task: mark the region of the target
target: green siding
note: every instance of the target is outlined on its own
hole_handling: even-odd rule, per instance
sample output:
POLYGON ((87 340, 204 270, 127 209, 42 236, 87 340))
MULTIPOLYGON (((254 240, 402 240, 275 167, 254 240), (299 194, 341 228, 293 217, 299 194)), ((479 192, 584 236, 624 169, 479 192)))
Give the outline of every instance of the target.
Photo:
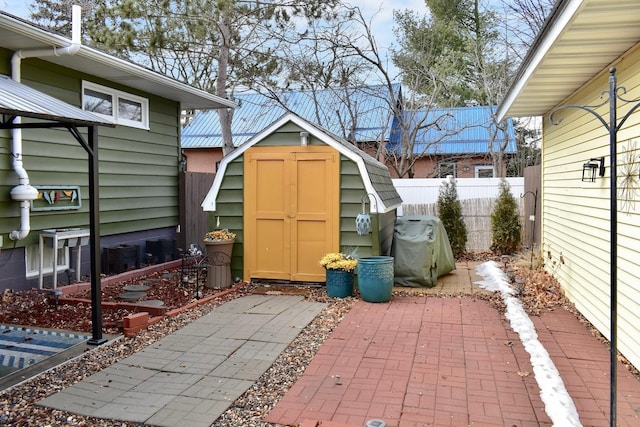
MULTIPOLYGON (((82 79, 149 99, 150 118, 149 130, 120 126, 113 128, 100 127, 98 132, 101 235, 105 236, 175 226, 179 223, 178 172, 179 146, 179 103, 154 96, 71 70, 37 59, 24 59, 22 65, 22 82, 75 106, 80 106, 82 79)), ((49 228, 88 227, 89 217, 87 153, 67 130, 23 130, 23 161, 32 185, 80 185, 82 197, 82 209, 75 211, 31 212, 32 232, 27 239, 17 242, 19 246, 37 243, 38 230, 49 228)), ((0 179, 0 232, 8 243, 8 233, 19 226, 19 204, 10 199, 9 192, 19 181, 12 169, 10 158, 5 152, 11 147, 10 132, 2 130, 0 136, 0 179)), ((13 52, 0 48, 0 64, 7 64, 13 52)), ((0 68, 4 75, 9 73, 6 65, 0 68)), ((80 128, 80 133, 86 137, 86 128, 80 128)))
POLYGON ((209 220, 209 227, 212 231, 216 226, 218 217, 220 221, 220 227, 229 229, 236 233, 236 240, 233 249, 231 267, 232 273, 232 277, 243 277, 243 246, 244 242, 243 221, 244 214, 243 207, 243 194, 244 182, 243 178, 244 156, 239 156, 227 166, 217 198, 217 211, 210 213, 209 220))
MULTIPOLYGON (((356 230, 355 219, 358 214, 362 212, 362 197, 367 194, 365 188, 362 178, 356 164, 345 156, 341 155, 340 204, 340 247, 343 252, 350 253, 355 251, 358 257, 364 257, 379 254, 379 245, 377 239, 377 233, 374 232, 368 235, 360 236, 356 230)), ((376 221, 375 214, 372 217, 372 228, 374 228, 376 221)), ((367 202, 366 207, 366 212, 369 213, 369 205, 367 202)))
MULTIPOLYGON (((340 249, 345 252, 355 252, 357 256, 389 255, 396 215, 395 209, 383 215, 372 214, 372 233, 363 237, 357 234, 355 223, 356 216, 362 212, 362 197, 366 195, 365 185, 356 163, 341 154, 340 159, 340 206, 339 211, 340 249)), ((210 228, 214 229, 219 217, 220 226, 231 229, 237 233, 236 243, 233 250, 232 271, 233 277, 242 277, 243 267, 243 246, 244 242, 243 229, 243 201, 244 181, 243 174, 244 158, 242 154, 227 166, 216 201, 217 211, 210 213, 210 228)), ((299 133, 301 129, 293 123, 288 123, 273 133, 264 137, 254 146, 283 146, 300 145, 299 133)), ((382 186, 392 183, 387 170, 373 167, 372 171, 381 176, 371 178, 382 186)), ((325 144, 320 140, 310 137, 309 145, 325 144)), ((370 207, 367 202, 367 213, 370 207)))

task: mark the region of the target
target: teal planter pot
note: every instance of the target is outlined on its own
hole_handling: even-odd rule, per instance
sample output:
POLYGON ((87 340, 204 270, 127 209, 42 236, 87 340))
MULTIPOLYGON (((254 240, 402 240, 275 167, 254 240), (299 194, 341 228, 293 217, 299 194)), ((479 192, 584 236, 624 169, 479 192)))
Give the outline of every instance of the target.
POLYGON ((358 274, 358 287, 361 297, 368 302, 386 302, 391 299, 394 277, 394 258, 389 256, 374 256, 359 259, 357 268, 358 274))
POLYGON ((343 298, 352 296, 353 292, 353 273, 342 270, 328 269, 326 271, 326 287, 328 296, 335 298, 343 298))

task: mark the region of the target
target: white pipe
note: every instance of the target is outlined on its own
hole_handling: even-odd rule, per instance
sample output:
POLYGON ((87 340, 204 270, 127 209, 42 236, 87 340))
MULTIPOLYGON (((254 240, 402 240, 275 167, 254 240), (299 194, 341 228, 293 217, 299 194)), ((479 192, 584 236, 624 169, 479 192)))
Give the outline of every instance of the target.
MULTIPOLYGON (((20 202, 20 228, 11 232, 8 237, 13 240, 20 240, 25 238, 30 232, 30 200, 34 200, 38 193, 36 189, 30 185, 28 174, 23 164, 22 149, 22 129, 16 128, 12 130, 12 166, 19 179, 19 185, 12 192, 13 199, 20 202)), ((71 44, 65 47, 57 48, 57 47, 41 49, 29 49, 16 51, 12 56, 11 61, 11 74, 13 81, 21 82, 21 61, 25 58, 70 55, 77 53, 81 45, 81 7, 77 5, 72 5, 72 37, 71 44)), ((21 117, 17 116, 14 120, 14 123, 21 124, 21 117)))

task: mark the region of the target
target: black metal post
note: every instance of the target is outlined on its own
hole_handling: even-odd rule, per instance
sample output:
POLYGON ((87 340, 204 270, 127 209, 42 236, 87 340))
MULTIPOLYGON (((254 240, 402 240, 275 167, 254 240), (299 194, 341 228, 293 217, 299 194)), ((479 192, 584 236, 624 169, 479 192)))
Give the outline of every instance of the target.
POLYGON ((610 422, 611 426, 617 426, 617 310, 617 197, 617 164, 616 160, 617 156, 617 133, 618 129, 617 122, 617 93, 615 72, 616 68, 611 68, 610 72, 609 85, 610 111, 609 117, 610 171, 610 267, 611 286, 610 291, 610 375, 611 379, 610 394, 610 422))
POLYGON ((89 174, 90 224, 90 248, 91 270, 90 280, 91 286, 92 324, 92 337, 87 344, 96 345, 104 344, 107 340, 102 337, 102 321, 100 264, 100 231, 99 188, 99 168, 98 145, 98 128, 91 125, 88 129, 88 138, 89 174))

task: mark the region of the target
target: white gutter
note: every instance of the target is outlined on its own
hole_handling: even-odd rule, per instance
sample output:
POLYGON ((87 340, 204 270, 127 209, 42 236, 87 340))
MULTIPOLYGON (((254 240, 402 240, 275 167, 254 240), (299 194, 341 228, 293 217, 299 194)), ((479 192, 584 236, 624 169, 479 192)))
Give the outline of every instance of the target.
MULTIPOLYGON (((13 168, 19 179, 19 185, 13 188, 10 193, 13 200, 20 202, 20 228, 11 232, 8 237, 12 240, 20 240, 25 238, 30 232, 30 201, 35 200, 38 195, 38 191, 30 185, 28 174, 23 165, 22 150, 22 128, 12 129, 12 162, 13 168)), ((72 10, 72 40, 70 45, 61 48, 55 47, 43 49, 30 49, 17 51, 12 55, 11 62, 11 74, 13 81, 21 82, 21 61, 26 58, 68 55, 74 55, 80 49, 81 41, 81 8, 77 5, 73 5, 72 10)), ((13 122, 17 124, 21 123, 21 117, 17 116, 13 122)))

